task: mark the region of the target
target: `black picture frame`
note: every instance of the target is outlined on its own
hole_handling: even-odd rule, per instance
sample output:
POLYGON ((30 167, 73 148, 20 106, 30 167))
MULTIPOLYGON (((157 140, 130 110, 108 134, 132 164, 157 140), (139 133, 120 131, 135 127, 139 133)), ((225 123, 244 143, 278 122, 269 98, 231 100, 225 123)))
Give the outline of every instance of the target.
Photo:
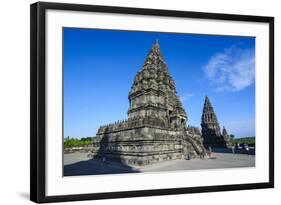
POLYGON ((149 196, 206 192, 211 192, 252 189, 269 188, 274 188, 274 18, 262 16, 236 15, 212 13, 192 12, 182 11, 135 8, 117 7, 90 5, 75 4, 55 3, 39 2, 31 5, 30 10, 30 103, 30 200, 39 203, 84 200, 91 200, 117 198, 149 196), (130 191, 119 192, 99 193, 78 194, 70 195, 46 196, 46 192, 45 187, 46 183, 45 179, 46 173, 45 161, 46 131, 45 123, 46 111, 46 95, 45 91, 46 87, 45 72, 46 74, 45 59, 45 39, 46 11, 47 9, 74 11, 98 12, 107 13, 118 13, 132 15, 140 15, 163 16, 202 19, 210 19, 236 21, 259 22, 267 23, 269 26, 269 114, 269 182, 230 185, 210 186, 186 188, 176 188, 152 190, 130 191))

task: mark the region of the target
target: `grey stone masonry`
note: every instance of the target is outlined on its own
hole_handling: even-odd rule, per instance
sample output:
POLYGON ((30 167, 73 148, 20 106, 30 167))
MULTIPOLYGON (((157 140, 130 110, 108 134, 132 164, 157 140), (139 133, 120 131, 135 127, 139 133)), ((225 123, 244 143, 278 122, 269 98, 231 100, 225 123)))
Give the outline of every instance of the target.
POLYGON ((197 157, 206 157, 207 155, 199 129, 187 125, 188 118, 177 94, 175 83, 168 71, 168 68, 160 51, 160 46, 157 41, 152 47, 149 52, 140 71, 136 74, 128 97, 130 106, 127 113, 129 118, 102 126, 98 129, 97 136, 93 142, 93 157, 105 161, 117 161, 126 164, 138 165, 140 166, 163 161, 165 160, 182 159, 197 157))
POLYGON ((206 148, 213 147, 219 147, 223 148, 231 146, 230 145, 230 138, 225 128, 223 126, 223 131, 221 134, 220 126, 216 115, 210 101, 208 97, 206 96, 203 108, 203 111, 201 119, 201 124, 203 141, 204 145, 206 148))

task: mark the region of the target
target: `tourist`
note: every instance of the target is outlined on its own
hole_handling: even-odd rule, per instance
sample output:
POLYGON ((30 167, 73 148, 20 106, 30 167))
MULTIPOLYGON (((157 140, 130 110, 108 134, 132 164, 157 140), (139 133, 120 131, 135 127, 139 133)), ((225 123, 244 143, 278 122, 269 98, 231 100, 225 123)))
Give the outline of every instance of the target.
POLYGON ((105 162, 106 160, 106 158, 104 156, 102 159, 102 162, 105 162))
POLYGON ((236 146, 232 145, 232 153, 235 154, 235 147, 236 146))
POLYGON ((212 154, 212 149, 210 145, 209 147, 209 154, 210 158, 212 154))

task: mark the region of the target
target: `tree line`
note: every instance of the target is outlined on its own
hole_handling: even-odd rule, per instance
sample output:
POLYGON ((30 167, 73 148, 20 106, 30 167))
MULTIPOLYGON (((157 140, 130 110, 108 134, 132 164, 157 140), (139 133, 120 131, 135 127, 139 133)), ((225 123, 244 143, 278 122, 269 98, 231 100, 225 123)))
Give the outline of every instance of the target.
POLYGON ((82 147, 84 147, 92 144, 93 138, 94 137, 90 137, 80 138, 81 139, 67 137, 67 138, 64 139, 64 148, 82 147))
POLYGON ((255 146, 255 137, 247 137, 243 138, 235 138, 237 139, 234 138, 235 145, 236 144, 243 144, 241 143, 248 144, 250 146, 255 146))
MULTIPOLYGON (((72 138, 68 137, 64 139, 64 148, 82 147, 84 147, 92 144, 93 140, 93 137, 86 137, 78 139, 79 138, 72 138)), ((233 144, 243 144, 241 143, 248 144, 250 146, 255 146, 255 137, 236 138, 233 137, 235 136, 231 136, 231 140, 235 143, 233 144)))

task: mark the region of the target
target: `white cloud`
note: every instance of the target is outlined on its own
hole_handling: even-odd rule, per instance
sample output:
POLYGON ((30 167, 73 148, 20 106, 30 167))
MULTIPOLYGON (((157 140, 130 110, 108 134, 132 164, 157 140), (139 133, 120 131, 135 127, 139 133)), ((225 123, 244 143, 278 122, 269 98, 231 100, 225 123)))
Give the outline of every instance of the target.
POLYGON ((211 86, 212 86, 218 91, 238 91, 243 89, 254 83, 255 75, 255 56, 254 49, 242 49, 235 46, 226 49, 222 52, 216 54, 210 58, 208 64, 203 67, 204 72, 205 76, 209 81, 211 86))
POLYGON ((180 96, 181 103, 182 102, 184 102, 190 99, 190 97, 194 96, 190 93, 186 93, 180 96))

